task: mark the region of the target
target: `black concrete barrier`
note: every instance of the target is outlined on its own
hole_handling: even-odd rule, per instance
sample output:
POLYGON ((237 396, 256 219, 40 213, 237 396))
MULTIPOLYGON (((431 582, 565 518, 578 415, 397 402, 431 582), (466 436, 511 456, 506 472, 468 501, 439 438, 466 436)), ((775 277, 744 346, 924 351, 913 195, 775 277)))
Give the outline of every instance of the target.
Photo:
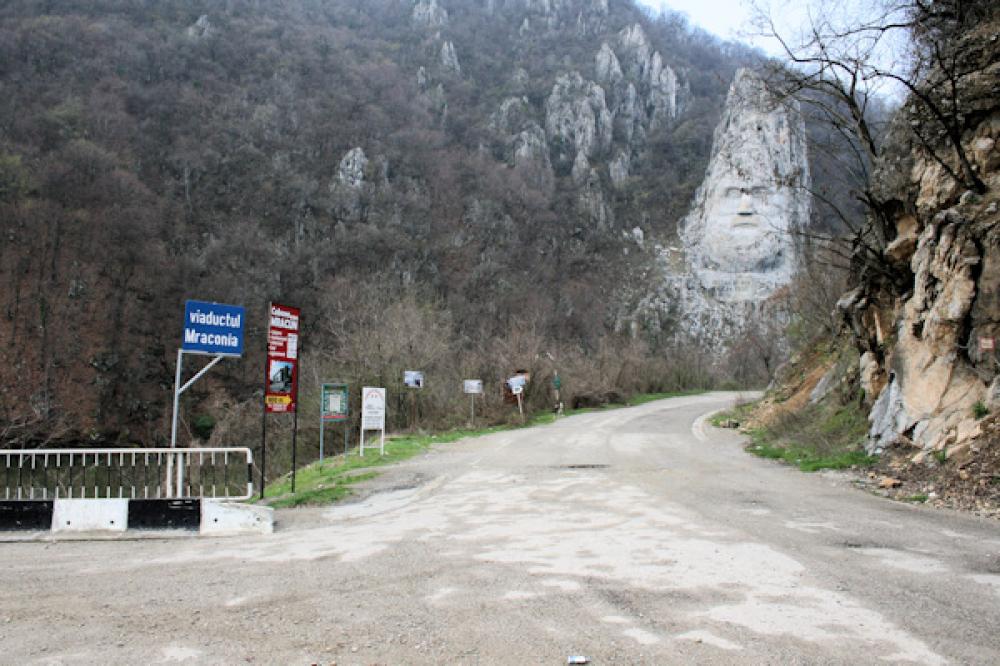
POLYGON ((34 531, 51 529, 54 506, 54 501, 34 500, 0 500, 0 530, 9 531, 34 531))

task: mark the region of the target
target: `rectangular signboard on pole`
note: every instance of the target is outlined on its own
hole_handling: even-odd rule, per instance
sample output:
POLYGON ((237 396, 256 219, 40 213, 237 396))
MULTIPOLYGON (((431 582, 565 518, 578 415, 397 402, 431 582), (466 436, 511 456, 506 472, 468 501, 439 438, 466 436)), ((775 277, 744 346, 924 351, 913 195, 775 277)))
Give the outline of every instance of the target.
POLYGON ((183 335, 181 348, 184 353, 223 356, 241 356, 243 352, 245 310, 242 306, 238 306, 191 300, 187 300, 185 306, 183 335))
POLYGON ((266 367, 265 406, 267 413, 290 413, 296 411, 300 309, 272 303, 270 307, 270 316, 268 338, 268 349, 266 367))
POLYGON ((321 391, 321 419, 324 421, 343 421, 347 419, 349 413, 348 408, 349 403, 348 386, 345 384, 323 384, 321 391))
POLYGON ((463 380, 463 390, 465 394, 483 394, 483 384, 482 380, 463 380))
POLYGON ((348 385, 343 383, 323 383, 321 387, 320 406, 320 444, 319 457, 321 461, 324 459, 325 429, 328 423, 344 423, 344 453, 346 461, 348 442, 348 434, 349 398, 348 385))
POLYGON ((424 373, 420 371, 405 370, 404 373, 404 385, 408 388, 423 388, 424 384, 424 373))
POLYGON ((384 455, 385 424, 386 406, 386 388, 364 387, 362 391, 362 405, 359 450, 360 455, 364 456, 365 442, 364 435, 366 430, 380 430, 380 453, 384 455))

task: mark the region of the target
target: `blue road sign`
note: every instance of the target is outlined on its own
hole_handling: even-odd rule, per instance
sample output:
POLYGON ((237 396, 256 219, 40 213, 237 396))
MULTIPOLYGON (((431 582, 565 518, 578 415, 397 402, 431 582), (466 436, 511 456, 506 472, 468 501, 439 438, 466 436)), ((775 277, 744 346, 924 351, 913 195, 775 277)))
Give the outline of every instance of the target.
POLYGON ((231 356, 241 356, 243 351, 245 310, 242 306, 188 300, 185 307, 184 326, 182 349, 185 353, 194 353, 231 356))

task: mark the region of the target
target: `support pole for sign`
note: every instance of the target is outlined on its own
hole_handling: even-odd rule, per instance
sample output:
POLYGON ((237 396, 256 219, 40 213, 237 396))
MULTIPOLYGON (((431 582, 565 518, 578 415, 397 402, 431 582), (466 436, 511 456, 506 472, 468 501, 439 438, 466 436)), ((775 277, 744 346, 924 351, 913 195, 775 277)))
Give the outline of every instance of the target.
POLYGON ((260 499, 263 500, 265 493, 266 471, 266 429, 267 415, 266 404, 262 412, 262 424, 261 447, 261 453, 260 457, 261 463, 260 480, 260 499))
MULTIPOLYGON (((267 409, 267 386, 265 385, 263 398, 262 411, 261 459, 261 480, 260 499, 263 500, 265 495, 266 471, 266 435, 267 409)), ((270 347, 270 339, 265 339, 264 373, 266 378, 268 371, 268 362, 270 347)), ((268 322, 270 331, 270 323, 273 303, 269 302, 267 307, 265 320, 268 322)))
POLYGON ((296 399, 295 410, 293 420, 292 454, 292 468, 291 491, 294 495, 295 490, 297 466, 297 429, 298 411, 297 397, 296 399))
POLYGON ((322 462, 324 457, 324 430, 325 420, 321 414, 320 423, 319 453, 319 461, 322 462))
POLYGON ((475 420, 475 393, 470 394, 471 404, 471 419, 470 423, 474 428, 475 420))
MULTIPOLYGON (((177 436, 180 396, 184 392, 225 357, 221 355, 216 356, 190 379, 185 384, 181 385, 184 349, 178 349, 175 376, 175 383, 171 435, 171 448, 177 448, 177 436)), ((170 498, 172 489, 171 485, 173 468, 177 457, 176 484, 177 497, 183 497, 183 487, 184 473, 181 456, 172 454, 167 457, 167 465, 166 496, 170 498)))
POLYGON ((523 408, 522 393, 517 393, 517 397, 519 412, 521 418, 522 424, 524 421, 524 413, 523 408))

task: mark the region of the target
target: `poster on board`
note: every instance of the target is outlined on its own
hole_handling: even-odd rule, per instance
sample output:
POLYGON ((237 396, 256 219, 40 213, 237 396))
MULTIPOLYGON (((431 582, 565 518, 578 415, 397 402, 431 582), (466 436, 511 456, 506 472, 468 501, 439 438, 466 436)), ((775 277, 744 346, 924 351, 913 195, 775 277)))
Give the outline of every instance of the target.
POLYGON ((406 370, 404 373, 404 385, 408 388, 415 388, 419 389, 424 387, 424 374, 422 371, 406 370))
POLYGON ((296 411, 300 317, 300 309, 272 303, 269 311, 268 350, 266 363, 265 396, 265 408, 268 413, 291 413, 296 411))

